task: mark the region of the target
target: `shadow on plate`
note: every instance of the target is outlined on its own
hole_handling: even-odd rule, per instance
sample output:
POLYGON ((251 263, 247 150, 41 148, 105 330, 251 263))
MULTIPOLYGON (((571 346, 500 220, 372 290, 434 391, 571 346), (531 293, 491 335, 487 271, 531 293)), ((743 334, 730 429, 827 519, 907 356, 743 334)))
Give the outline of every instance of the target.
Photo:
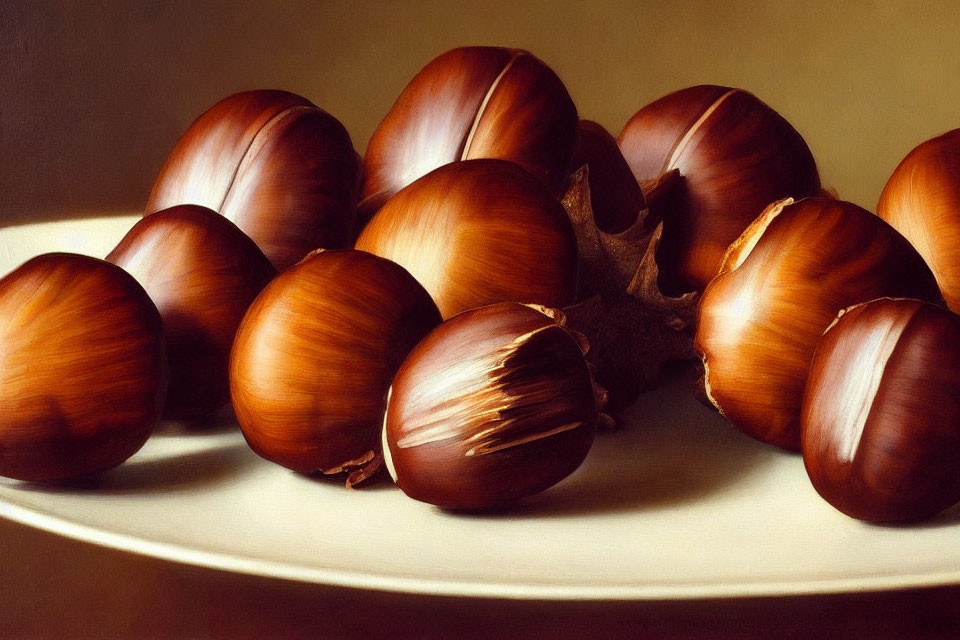
POLYGON ((158 426, 152 437, 157 438, 189 436, 188 437, 217 435, 241 431, 231 406, 227 405, 221 410, 206 418, 194 420, 170 421, 163 421, 158 426))
POLYGON ((592 449, 584 463, 576 472, 556 486, 506 509, 472 514, 457 514, 469 517, 574 517, 589 513, 609 513, 666 508, 701 500, 740 482, 783 457, 795 458, 797 464, 802 464, 799 457, 758 442, 739 432, 723 418, 693 398, 688 377, 678 373, 673 375, 656 391, 641 395, 637 403, 626 412, 623 426, 620 430, 599 433, 592 449))
POLYGON ((112 469, 100 473, 69 481, 52 484, 21 483, 18 488, 24 490, 44 493, 77 494, 93 493, 107 495, 159 493, 186 491, 203 486, 226 481, 234 477, 246 467, 256 461, 256 455, 242 442, 223 445, 187 453, 181 453, 164 457, 143 459, 134 458, 112 469))

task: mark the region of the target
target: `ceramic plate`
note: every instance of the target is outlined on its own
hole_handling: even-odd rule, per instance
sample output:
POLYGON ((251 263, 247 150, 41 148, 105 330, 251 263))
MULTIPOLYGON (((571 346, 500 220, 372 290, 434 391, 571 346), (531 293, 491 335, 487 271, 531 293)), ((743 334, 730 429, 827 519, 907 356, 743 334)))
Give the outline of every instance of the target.
MULTIPOLYGON (((123 465, 82 486, 50 488, 0 479, 0 516, 92 543, 218 569, 335 585, 435 594, 517 598, 660 599, 817 593, 960 583, 960 508, 921 526, 875 526, 848 519, 820 499, 808 482, 800 458, 751 441, 689 396, 682 380, 676 379, 642 398, 629 413, 623 430, 602 434, 582 467, 559 485, 507 512, 473 516, 448 513, 406 498, 389 483, 350 492, 338 483, 297 475, 253 455, 230 419, 216 420, 200 431, 165 423, 141 451, 123 465)), ((103 257, 136 219, 128 216, 0 228, 0 270, 6 272, 40 251, 68 250, 103 257)))

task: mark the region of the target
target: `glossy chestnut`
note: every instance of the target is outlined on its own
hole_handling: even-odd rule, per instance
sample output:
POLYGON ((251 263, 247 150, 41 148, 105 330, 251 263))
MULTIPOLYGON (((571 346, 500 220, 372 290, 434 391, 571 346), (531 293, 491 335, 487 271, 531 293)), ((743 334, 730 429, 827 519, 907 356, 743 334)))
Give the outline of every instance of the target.
POLYGON ((703 359, 707 392, 712 402, 735 426, 758 439, 791 450, 800 449, 800 408, 805 381, 817 340, 841 309, 877 297, 908 297, 940 302, 941 298, 934 277, 920 256, 901 235, 879 218, 853 204, 828 198, 810 198, 796 202, 788 199, 772 204, 730 247, 718 273, 703 293, 699 308, 695 346, 703 359))
POLYGON ((440 316, 428 293, 400 266, 359 250, 315 251, 272 281, 251 305, 238 330, 230 358, 230 384, 235 413, 247 442, 260 456, 299 472, 348 473, 347 486, 355 485, 375 473, 381 462, 379 437, 388 388, 396 370, 412 347, 440 322, 440 316))
POLYGON ((802 198, 819 194, 820 182, 814 158, 800 134, 778 113, 750 93, 735 88, 701 85, 674 92, 640 109, 625 125, 617 141, 638 182, 648 183, 677 168, 683 179, 682 192, 667 210, 659 212, 663 220, 663 233, 657 256, 661 271, 661 284, 665 292, 701 291, 717 272, 725 250, 769 203, 787 197, 802 198))
POLYGON ((910 241, 931 267, 949 307, 955 312, 960 311, 960 129, 956 129, 923 143, 910 152, 897 167, 886 184, 877 206, 877 214, 899 231, 910 241))
POLYGON ((211 210, 195 205, 182 205, 155 213, 140 220, 105 259, 132 274, 148 293, 160 312, 166 332, 170 379, 163 417, 174 419, 195 419, 216 411, 229 401, 228 358, 237 328, 248 306, 277 272, 253 241, 228 220, 211 210))
POLYGON ((429 291, 445 319, 467 309, 503 301, 534 303, 559 308, 572 302, 577 292, 577 248, 571 224, 562 206, 541 183, 515 163, 502 160, 480 159, 448 164, 424 176, 395 195, 365 227, 354 246, 402 265, 429 291))
POLYGON ((104 261, 74 254, 52 253, 31 259, 0 280, 0 475, 27 481, 61 481, 115 467, 143 446, 160 418, 167 383, 162 326, 159 313, 141 286, 121 268, 104 261))
POLYGON ((814 487, 830 504, 849 516, 868 521, 898 521, 928 518, 960 500, 960 368, 960 318, 943 308, 915 300, 880 299, 846 309, 825 332, 814 355, 804 397, 802 417, 802 447, 804 463, 814 487))
POLYGON ((283 270, 316 248, 345 248, 352 241, 360 176, 360 161, 347 132, 339 121, 301 96, 282 91, 259 90, 234 94, 213 105, 194 121, 173 148, 154 185, 145 209, 145 215, 181 204, 195 204, 210 208, 226 216, 256 242, 278 270, 283 270))
POLYGON ((548 488, 574 471, 584 459, 592 443, 599 415, 591 377, 578 341, 552 318, 537 309, 514 303, 501 303, 460 313, 433 331, 413 350, 398 371, 390 390, 383 432, 385 463, 401 490, 412 498, 450 509, 482 509, 505 505, 548 488))
POLYGON ((576 143, 577 111, 562 82, 548 66, 525 50, 475 46, 453 49, 432 60, 409 83, 371 137, 364 158, 364 178, 359 213, 361 227, 394 194, 417 179, 446 163, 477 158, 499 158, 516 162, 543 182, 556 197, 565 183, 576 143))

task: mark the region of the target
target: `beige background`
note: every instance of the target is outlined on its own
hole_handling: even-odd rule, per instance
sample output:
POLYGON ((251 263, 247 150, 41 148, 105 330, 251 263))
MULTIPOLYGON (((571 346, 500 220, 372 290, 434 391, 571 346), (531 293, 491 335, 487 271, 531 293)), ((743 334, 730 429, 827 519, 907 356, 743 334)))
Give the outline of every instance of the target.
POLYGON ((412 75, 437 53, 462 44, 497 44, 527 48, 553 66, 568 87, 583 117, 597 120, 616 133, 638 108, 665 93, 696 83, 725 84, 750 90, 784 114, 809 141, 825 182, 846 198, 872 210, 886 178, 904 153, 924 139, 960 125, 960 3, 955 1, 733 2, 536 1, 519 3, 473 0, 277 2, 12 1, 0 5, 0 223, 53 215, 80 215, 141 209, 164 157, 185 127, 205 108, 227 94, 244 89, 274 87, 301 93, 343 121, 361 154, 372 131, 412 75))
MULTIPOLYGON (((45 218, 127 212, 142 208, 155 174, 178 136, 199 112, 229 92, 274 86, 303 94, 344 122, 361 154, 372 131, 410 77, 434 55, 461 44, 497 44, 527 48, 551 65, 566 83, 583 117, 596 119, 615 133, 640 106, 670 91, 695 83, 725 84, 751 90, 786 116, 810 143, 824 180, 845 198, 872 209, 888 174, 908 150, 924 139, 960 125, 960 2, 533 2, 449 1, 383 2, 83 2, 0 0, 0 225, 45 218)), ((769 637, 773 633, 801 636, 813 626, 819 637, 933 637, 957 626, 957 589, 821 598, 646 604, 475 603, 312 587, 229 575, 94 548, 0 520, 0 637, 193 636, 223 637, 389 635, 396 637, 480 637, 510 631, 532 637, 539 630, 555 637, 616 637, 651 629, 657 637, 769 637)))

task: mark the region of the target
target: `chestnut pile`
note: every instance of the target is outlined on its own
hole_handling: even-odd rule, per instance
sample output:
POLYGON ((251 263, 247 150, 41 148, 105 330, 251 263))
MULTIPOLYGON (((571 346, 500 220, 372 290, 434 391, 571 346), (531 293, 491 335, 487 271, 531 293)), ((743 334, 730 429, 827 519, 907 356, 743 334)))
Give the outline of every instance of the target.
POLYGON ((783 117, 747 91, 702 85, 677 91, 639 109, 616 139, 597 123, 582 119, 559 77, 526 50, 465 46, 436 57, 411 80, 372 136, 362 160, 341 123, 303 97, 281 91, 249 91, 229 96, 200 115, 176 144, 151 191, 143 217, 103 260, 72 254, 39 255, 0 279, 0 475, 25 481, 58 482, 115 467, 139 450, 161 419, 203 421, 231 405, 243 435, 257 455, 298 472, 341 476, 351 488, 388 471, 404 494, 446 509, 498 508, 548 488, 578 469, 599 430, 655 382, 664 362, 687 359, 703 366, 694 392, 747 435, 789 451, 800 451, 814 489, 839 511, 864 521, 900 521, 927 518, 960 501, 960 316, 960 226, 960 129, 920 145, 895 169, 874 215, 822 188, 814 157, 801 136, 783 117))

